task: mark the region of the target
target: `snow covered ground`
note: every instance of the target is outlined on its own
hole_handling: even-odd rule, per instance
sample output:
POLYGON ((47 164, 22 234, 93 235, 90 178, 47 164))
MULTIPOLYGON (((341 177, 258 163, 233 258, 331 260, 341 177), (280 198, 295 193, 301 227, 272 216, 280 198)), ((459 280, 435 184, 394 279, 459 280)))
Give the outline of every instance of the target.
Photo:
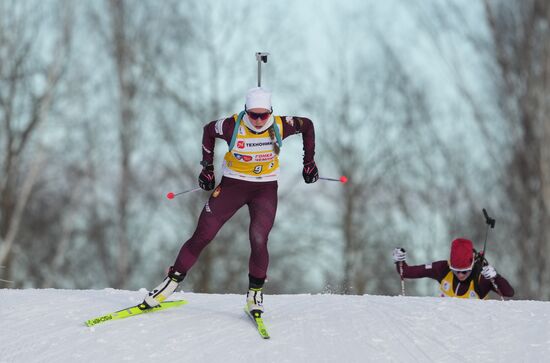
POLYGON ((84 320, 140 302, 146 291, 100 290, 21 290, 1 289, 0 294, 0 362, 260 362, 339 362, 547 362, 550 358, 550 302, 524 301, 467 301, 456 299, 413 297, 317 295, 265 295, 266 312, 264 319, 271 335, 270 341, 261 339, 248 317, 243 313, 244 295, 200 294, 177 292, 173 299, 188 299, 189 304, 177 308, 105 323, 89 328, 84 325, 84 320))

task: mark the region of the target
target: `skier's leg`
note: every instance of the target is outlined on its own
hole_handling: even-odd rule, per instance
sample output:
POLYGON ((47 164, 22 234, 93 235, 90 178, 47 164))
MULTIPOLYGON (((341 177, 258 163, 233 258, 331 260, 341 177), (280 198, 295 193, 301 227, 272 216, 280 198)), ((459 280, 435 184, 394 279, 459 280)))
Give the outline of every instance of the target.
POLYGON ((238 180, 227 178, 223 178, 221 183, 214 191, 202 211, 195 231, 191 238, 182 246, 174 264, 174 268, 179 272, 188 272, 197 260, 201 252, 215 236, 228 219, 230 219, 246 202, 246 194, 242 190, 242 182, 238 180))
POLYGON ((267 275, 267 270, 269 262, 269 257, 267 245, 269 233, 273 226, 277 207, 277 182, 262 183, 261 184, 263 185, 254 193, 254 198, 248 203, 251 221, 249 231, 251 249, 251 253, 249 261, 249 290, 247 294, 247 304, 249 311, 256 310, 263 311, 263 297, 262 288, 267 275))
POLYGON ((231 180, 223 179, 221 183, 213 192, 200 215, 196 230, 190 239, 181 248, 177 258, 168 275, 161 284, 149 292, 144 301, 148 305, 151 307, 158 305, 173 293, 185 276, 187 272, 194 264, 197 260, 201 252, 215 236, 219 230, 223 225, 246 201, 242 193, 238 192, 238 185, 231 180))

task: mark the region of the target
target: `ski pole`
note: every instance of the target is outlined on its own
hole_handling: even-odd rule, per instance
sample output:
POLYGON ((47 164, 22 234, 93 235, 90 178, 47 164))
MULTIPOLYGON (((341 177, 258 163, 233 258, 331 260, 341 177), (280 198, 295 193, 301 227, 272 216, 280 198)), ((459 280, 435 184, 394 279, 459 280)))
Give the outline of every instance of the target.
POLYGON ((343 183, 347 183, 348 179, 346 176, 341 176, 341 177, 337 179, 338 178, 321 177, 319 177, 319 180, 331 181, 335 181, 343 183))
POLYGON ((169 199, 174 199, 176 196, 188 193, 191 193, 202 189, 200 187, 196 187, 198 188, 195 188, 180 192, 176 193, 171 192, 167 193, 166 197, 169 199))
POLYGON ((405 296, 405 285, 403 275, 403 261, 400 261, 399 264, 400 271, 401 283, 401 295, 404 296, 405 296))
MULTIPOLYGON (((487 226, 485 239, 483 249, 481 252, 482 265, 484 261, 486 263, 488 262, 487 261, 485 257, 485 253, 489 228, 493 229, 495 227, 496 221, 494 218, 489 217, 489 216, 485 208, 483 208, 482 211, 484 215, 486 222, 487 226)), ((503 302, 504 300, 503 296, 502 294, 496 283, 494 278, 491 278, 490 281, 492 285, 493 286, 500 297, 503 302)))
POLYGON ((483 250, 482 251, 482 256, 484 256, 486 247, 487 240, 489 229, 489 227, 494 228, 495 226, 496 220, 492 218, 490 218, 485 208, 482 209, 485 218, 487 226, 486 233, 483 250))
POLYGON ((258 64, 258 87, 261 87, 261 63, 267 63, 267 60, 269 53, 263 52, 258 52, 256 53, 256 57, 258 64))

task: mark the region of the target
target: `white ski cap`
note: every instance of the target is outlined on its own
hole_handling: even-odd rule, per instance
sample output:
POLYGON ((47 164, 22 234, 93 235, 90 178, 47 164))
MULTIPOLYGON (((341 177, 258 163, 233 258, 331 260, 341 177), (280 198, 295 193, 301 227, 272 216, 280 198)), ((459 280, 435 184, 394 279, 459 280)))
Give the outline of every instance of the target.
POLYGON ((266 110, 271 110, 272 105, 271 104, 271 98, 272 94, 270 90, 262 87, 256 87, 249 90, 246 95, 246 109, 261 108, 268 109, 266 110))

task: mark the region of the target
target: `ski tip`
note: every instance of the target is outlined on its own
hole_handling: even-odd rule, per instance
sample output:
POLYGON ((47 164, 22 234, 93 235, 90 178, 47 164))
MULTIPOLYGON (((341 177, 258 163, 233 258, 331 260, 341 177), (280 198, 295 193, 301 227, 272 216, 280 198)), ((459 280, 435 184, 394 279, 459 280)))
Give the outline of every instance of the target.
POLYGON ((174 300, 172 301, 165 301, 160 304, 161 306, 164 305, 178 306, 187 304, 189 302, 186 300, 174 300))
POLYGON ((263 321, 261 324, 257 326, 258 330, 258 331, 260 335, 263 339, 268 339, 270 338, 269 334, 267 330, 263 324, 263 321))
POLYGON ((270 339, 270 337, 267 333, 267 332, 265 333, 260 333, 261 337, 264 339, 270 339))

